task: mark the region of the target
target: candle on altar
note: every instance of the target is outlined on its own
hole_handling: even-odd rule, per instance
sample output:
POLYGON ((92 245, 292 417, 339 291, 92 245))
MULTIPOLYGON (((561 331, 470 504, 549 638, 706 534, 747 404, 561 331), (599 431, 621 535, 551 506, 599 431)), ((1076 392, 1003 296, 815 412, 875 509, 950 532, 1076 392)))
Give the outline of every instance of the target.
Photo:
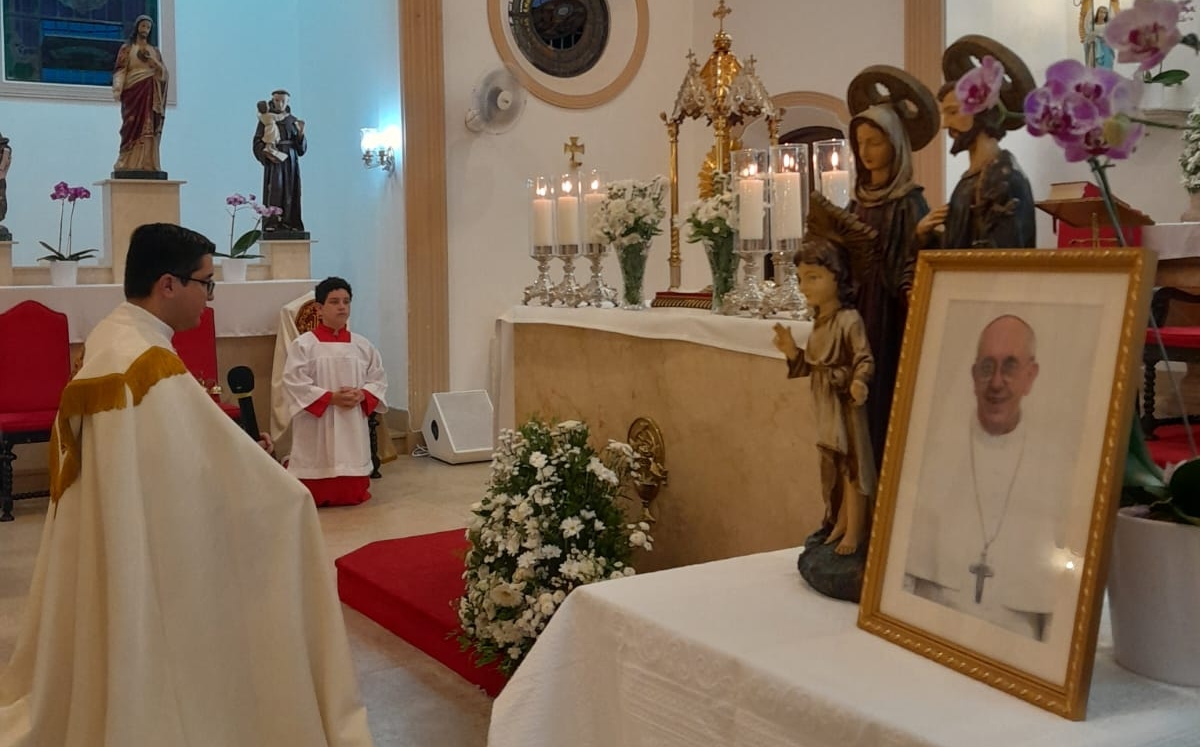
POLYGON ((557 199, 557 220, 559 244, 566 245, 575 245, 580 243, 579 215, 578 206, 578 198, 572 195, 560 195, 557 199))
POLYGON ((800 183, 800 174, 796 172, 779 172, 772 176, 772 240, 789 239, 800 239, 803 235, 802 197, 800 183))
POLYGON ((585 232, 588 243, 598 244, 605 243, 599 226, 597 217, 601 206, 605 199, 606 195, 598 192, 589 192, 584 195, 585 219, 585 232))
POLYGON ((532 200, 533 218, 533 242, 535 246, 550 246, 554 244, 553 225, 553 203, 551 199, 544 197, 537 197, 532 200))
POLYGON ((834 151, 830 161, 832 169, 821 172, 821 182, 822 194, 837 206, 844 207, 849 203, 850 189, 849 173, 845 170, 838 169, 838 154, 834 151))
POLYGON ((764 205, 763 180, 753 177, 739 179, 738 186, 738 228, 741 239, 758 240, 763 239, 763 219, 764 205))

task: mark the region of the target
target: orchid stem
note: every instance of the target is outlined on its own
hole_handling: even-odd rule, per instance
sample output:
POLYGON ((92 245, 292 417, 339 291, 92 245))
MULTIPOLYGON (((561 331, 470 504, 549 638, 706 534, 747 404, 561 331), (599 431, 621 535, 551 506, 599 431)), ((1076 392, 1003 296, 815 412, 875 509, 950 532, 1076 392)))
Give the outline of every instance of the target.
POLYGON ((66 253, 68 260, 71 255, 73 228, 73 215, 75 207, 75 202, 71 202, 72 209, 70 219, 68 223, 68 228, 67 249, 66 253))
POLYGON ((1124 247, 1128 246, 1116 211, 1106 173, 1107 165, 1101 164, 1097 157, 1087 159, 1091 168, 1100 183, 1101 195, 1119 246, 1124 247))
POLYGON ((57 246, 57 253, 61 255, 62 251, 62 232, 65 209, 65 203, 60 203, 60 222, 57 246))

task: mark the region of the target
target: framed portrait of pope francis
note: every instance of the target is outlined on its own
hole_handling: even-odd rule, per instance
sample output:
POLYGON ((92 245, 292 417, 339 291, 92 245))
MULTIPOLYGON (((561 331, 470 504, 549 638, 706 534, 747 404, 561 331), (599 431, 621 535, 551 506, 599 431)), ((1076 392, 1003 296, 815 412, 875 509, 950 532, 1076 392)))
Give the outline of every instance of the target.
POLYGON ((1135 400, 1155 263, 1154 254, 1137 248, 1087 251, 1005 250, 923 252, 919 257, 873 521, 859 619, 862 628, 1062 716, 1084 718, 1103 599, 1108 553, 1135 400))

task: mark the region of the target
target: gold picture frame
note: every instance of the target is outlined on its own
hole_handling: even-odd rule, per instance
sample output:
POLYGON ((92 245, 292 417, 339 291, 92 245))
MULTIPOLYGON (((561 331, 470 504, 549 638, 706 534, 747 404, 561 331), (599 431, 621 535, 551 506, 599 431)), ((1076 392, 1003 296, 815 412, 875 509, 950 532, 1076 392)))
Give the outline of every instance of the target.
POLYGON ((1085 716, 1101 610, 1112 529, 1117 507, 1156 259, 1140 248, 1086 251, 1008 250, 922 252, 919 259, 900 363, 868 553, 858 624, 865 630, 1061 716, 1079 721, 1085 716))

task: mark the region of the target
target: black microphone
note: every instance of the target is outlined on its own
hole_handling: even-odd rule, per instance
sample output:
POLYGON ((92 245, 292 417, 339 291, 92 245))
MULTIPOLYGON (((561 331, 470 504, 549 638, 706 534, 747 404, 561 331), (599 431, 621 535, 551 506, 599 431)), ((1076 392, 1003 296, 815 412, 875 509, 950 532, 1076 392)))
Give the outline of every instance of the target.
POLYGON ((252 399, 254 384, 254 374, 248 366, 237 366, 230 369, 227 375, 227 382, 231 393, 236 397, 240 410, 240 424, 245 431, 253 440, 258 441, 260 437, 252 399))

